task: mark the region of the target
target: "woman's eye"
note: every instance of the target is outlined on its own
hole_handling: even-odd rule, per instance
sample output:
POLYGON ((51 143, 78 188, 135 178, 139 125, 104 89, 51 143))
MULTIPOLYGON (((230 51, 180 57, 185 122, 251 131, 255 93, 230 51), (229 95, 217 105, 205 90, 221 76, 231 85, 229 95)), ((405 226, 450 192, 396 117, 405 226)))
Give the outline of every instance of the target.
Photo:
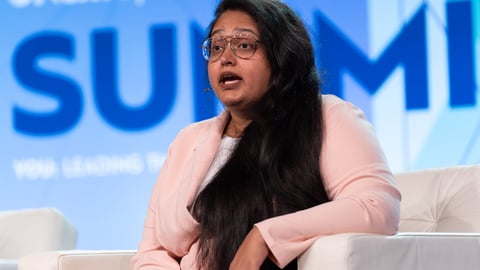
POLYGON ((239 49, 244 49, 242 50, 251 49, 253 46, 251 42, 243 41, 241 43, 240 41, 236 47, 239 49))
POLYGON ((223 48, 219 45, 213 45, 211 50, 214 51, 221 51, 223 48))

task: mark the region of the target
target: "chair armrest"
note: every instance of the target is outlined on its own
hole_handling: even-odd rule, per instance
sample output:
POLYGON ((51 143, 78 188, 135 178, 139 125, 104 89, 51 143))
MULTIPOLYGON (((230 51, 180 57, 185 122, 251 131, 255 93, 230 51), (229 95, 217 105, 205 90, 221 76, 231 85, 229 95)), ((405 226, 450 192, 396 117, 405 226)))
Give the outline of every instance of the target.
MULTIPOLYGON (((470 233, 401 233, 391 236, 371 234, 348 233, 323 237, 319 239, 307 250, 300 256, 298 262, 298 270, 326 269, 347 270, 386 270, 423 269, 447 270, 454 269, 480 269, 480 234, 470 233)), ((131 270, 130 265, 131 257, 135 254, 135 250, 70 250, 68 251, 55 251, 32 254, 22 257, 19 261, 18 270, 131 270)))
POLYGON ((440 270, 455 269, 480 269, 480 234, 462 233, 401 233, 391 236, 368 234, 347 233, 323 237, 319 239, 299 257, 298 264, 300 270, 322 269, 351 270, 362 270, 367 269, 371 270, 430 269, 440 270))
POLYGON ((137 252, 133 250, 66 250, 64 251, 53 251, 31 254, 20 258, 18 265, 18 270, 98 270, 131 270, 130 263, 131 257, 137 252))

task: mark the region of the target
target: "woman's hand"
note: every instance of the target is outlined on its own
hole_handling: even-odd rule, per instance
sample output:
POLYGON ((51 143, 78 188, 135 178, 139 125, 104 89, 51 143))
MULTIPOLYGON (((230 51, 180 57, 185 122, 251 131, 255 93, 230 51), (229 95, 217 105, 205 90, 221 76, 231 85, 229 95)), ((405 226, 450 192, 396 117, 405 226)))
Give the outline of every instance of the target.
POLYGON ((240 246, 235 255, 230 265, 229 270, 258 270, 269 254, 269 250, 259 230, 255 226, 247 235, 240 246))

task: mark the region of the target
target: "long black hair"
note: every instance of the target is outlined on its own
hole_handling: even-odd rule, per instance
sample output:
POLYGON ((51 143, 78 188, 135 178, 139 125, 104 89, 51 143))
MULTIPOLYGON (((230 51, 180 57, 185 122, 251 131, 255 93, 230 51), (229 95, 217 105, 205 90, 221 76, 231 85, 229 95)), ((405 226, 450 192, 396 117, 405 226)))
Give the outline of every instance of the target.
MULTIPOLYGON (((227 10, 236 10, 245 12, 253 18, 258 26, 263 47, 272 70, 269 88, 260 102, 258 117, 250 123, 229 159, 203 191, 199 195, 195 203, 193 212, 200 225, 200 248, 197 260, 202 269, 215 270, 227 269, 241 243, 254 224, 268 218, 308 208, 329 201, 324 188, 320 168, 320 155, 322 143, 323 129, 320 88, 320 80, 315 64, 313 48, 309 35, 302 21, 288 6, 277 0, 223 0, 218 6, 215 12, 215 18, 211 24, 209 35, 219 17, 227 10)), ((261 269, 278 269, 270 260, 266 260, 261 269)), ((286 268, 296 270, 296 260, 286 268)))

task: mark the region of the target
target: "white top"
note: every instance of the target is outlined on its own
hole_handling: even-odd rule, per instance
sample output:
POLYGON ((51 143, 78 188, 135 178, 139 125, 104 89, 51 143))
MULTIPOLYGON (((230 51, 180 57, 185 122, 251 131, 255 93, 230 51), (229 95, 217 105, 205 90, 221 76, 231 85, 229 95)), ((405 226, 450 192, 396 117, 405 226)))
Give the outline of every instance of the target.
POLYGON ((235 138, 224 135, 218 148, 213 161, 206 174, 205 178, 198 188, 195 198, 198 197, 199 193, 211 182, 213 178, 219 170, 226 162, 235 148, 241 138, 235 138))

